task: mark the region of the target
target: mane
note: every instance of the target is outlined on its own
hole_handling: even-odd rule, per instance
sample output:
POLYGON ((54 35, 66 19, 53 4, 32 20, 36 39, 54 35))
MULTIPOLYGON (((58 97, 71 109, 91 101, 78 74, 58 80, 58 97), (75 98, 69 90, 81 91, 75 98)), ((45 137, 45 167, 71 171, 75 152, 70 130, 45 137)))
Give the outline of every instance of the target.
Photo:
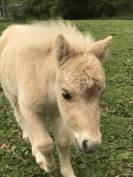
POLYGON ((82 34, 77 28, 77 27, 70 22, 66 22, 59 20, 60 21, 36 22, 31 23, 33 24, 21 25, 15 25, 11 26, 13 27, 17 30, 15 31, 21 32, 21 34, 19 33, 18 37, 20 41, 25 43, 26 47, 27 45, 30 47, 37 47, 44 46, 44 48, 53 46, 56 39, 59 34, 61 34, 64 36, 71 46, 77 50, 87 50, 88 47, 94 40, 91 36, 90 34, 82 34))

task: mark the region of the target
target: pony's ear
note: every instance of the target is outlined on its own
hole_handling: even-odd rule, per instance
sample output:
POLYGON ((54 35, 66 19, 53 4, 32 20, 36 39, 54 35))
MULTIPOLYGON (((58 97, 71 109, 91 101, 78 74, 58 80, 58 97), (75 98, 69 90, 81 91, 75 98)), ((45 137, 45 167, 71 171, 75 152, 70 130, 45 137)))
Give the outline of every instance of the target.
POLYGON ((112 36, 108 36, 108 37, 102 40, 95 42, 94 43, 90 48, 89 52, 93 53, 95 55, 102 61, 104 57, 105 57, 108 50, 108 47, 111 45, 112 41, 112 36))
POLYGON ((74 50, 71 48, 69 44, 66 40, 62 34, 61 34, 57 36, 55 43, 55 54, 59 64, 62 64, 63 63, 70 57, 74 54, 74 50))

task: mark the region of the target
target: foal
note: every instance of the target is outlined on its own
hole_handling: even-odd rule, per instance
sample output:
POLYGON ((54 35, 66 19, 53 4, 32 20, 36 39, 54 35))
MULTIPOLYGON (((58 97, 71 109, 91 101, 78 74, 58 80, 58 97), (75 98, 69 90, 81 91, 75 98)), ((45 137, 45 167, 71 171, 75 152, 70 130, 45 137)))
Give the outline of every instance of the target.
POLYGON ((100 124, 100 115, 99 100, 105 89, 105 77, 101 62, 106 54, 108 47, 111 43, 112 37, 110 36, 100 41, 96 42, 88 35, 84 35, 73 26, 70 24, 65 24, 62 22, 49 22, 47 23, 40 23, 28 25, 14 25, 7 28, 3 33, 0 39, 0 76, 2 87, 14 110, 17 121, 22 129, 24 138, 28 137, 32 147, 32 152, 41 168, 49 173, 53 173, 55 169, 55 163, 52 152, 53 150, 53 140, 49 135, 45 126, 45 116, 47 116, 47 111, 55 135, 56 143, 58 147, 60 160, 61 172, 64 177, 75 177, 75 176, 70 163, 69 152, 69 147, 72 142, 75 141, 81 151, 88 153, 100 145, 101 141, 100 124), (43 118, 42 113, 46 113, 43 118))

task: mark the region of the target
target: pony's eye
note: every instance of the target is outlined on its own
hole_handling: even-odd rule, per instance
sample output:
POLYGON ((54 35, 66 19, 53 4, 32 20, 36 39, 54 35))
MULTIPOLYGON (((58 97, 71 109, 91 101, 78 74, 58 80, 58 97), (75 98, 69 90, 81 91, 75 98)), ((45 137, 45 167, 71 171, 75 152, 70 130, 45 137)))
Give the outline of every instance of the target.
POLYGON ((71 100, 71 98, 72 98, 70 94, 67 90, 63 90, 63 91, 62 95, 65 100, 71 100))

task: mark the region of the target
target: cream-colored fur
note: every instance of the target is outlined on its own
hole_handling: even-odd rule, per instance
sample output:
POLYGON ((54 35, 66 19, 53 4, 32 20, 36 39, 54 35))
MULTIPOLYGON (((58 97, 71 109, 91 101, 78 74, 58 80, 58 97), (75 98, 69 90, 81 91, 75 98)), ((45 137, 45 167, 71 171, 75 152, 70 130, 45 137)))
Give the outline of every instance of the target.
POLYGON ((0 39, 0 76, 2 87, 14 110, 16 118, 23 131, 23 136, 24 138, 28 137, 32 146, 32 152, 41 168, 45 170, 49 173, 53 173, 55 169, 55 164, 52 152, 53 147, 53 143, 52 139, 49 135, 45 126, 45 117, 48 115, 55 134, 57 144, 59 152, 61 168, 61 172, 64 177, 75 177, 74 173, 71 166, 69 158, 69 146, 74 139, 75 139, 80 149, 86 152, 100 144, 101 140, 101 135, 99 126, 100 122, 100 115, 99 100, 105 88, 105 78, 101 63, 111 42, 112 37, 110 36, 101 41, 95 42, 93 38, 89 35, 84 35, 74 26, 69 23, 67 24, 61 21, 59 22, 44 22, 27 25, 14 25, 7 28, 3 33, 0 39), (45 114, 44 119, 41 113, 45 114))

